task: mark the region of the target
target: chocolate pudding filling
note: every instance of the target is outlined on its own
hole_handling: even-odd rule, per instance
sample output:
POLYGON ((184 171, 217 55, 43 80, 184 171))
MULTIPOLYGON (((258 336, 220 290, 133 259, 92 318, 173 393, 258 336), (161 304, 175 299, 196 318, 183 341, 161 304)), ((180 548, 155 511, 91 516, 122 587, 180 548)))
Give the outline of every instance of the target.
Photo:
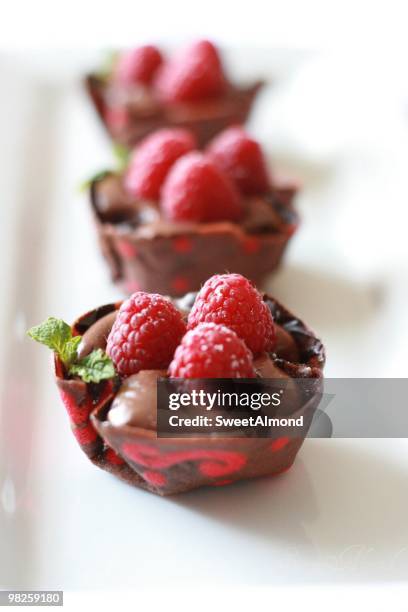
MULTIPOLYGON (((316 365, 322 365, 323 356, 321 344, 302 323, 290 316, 285 317, 286 312, 271 299, 264 299, 275 316, 276 345, 274 353, 264 353, 254 358, 254 367, 258 377, 285 381, 287 402, 293 412, 301 403, 301 398, 294 376, 302 376, 311 376, 311 367, 305 365, 303 369, 300 362, 305 362, 305 353, 310 355, 311 347, 315 345, 316 365), (276 316, 284 320, 277 322, 276 316)), ((109 409, 106 417, 111 426, 120 428, 124 426, 129 426, 152 431, 157 431, 157 379, 167 376, 167 370, 143 370, 122 381, 109 409)), ((108 336, 117 315, 117 309, 100 318, 90 325, 83 335, 79 349, 81 357, 86 355, 96 348, 105 349, 108 336)), ((192 292, 173 302, 186 318, 197 294, 192 292)))
POLYGON ((120 427, 124 425, 155 431, 157 430, 157 380, 167 375, 167 370, 143 370, 136 374, 131 376, 124 380, 116 396, 113 401, 107 416, 109 421, 113 426, 120 427))
MULTIPOLYGON (((132 236, 143 238, 153 238, 161 236, 171 236, 198 231, 205 231, 206 226, 211 231, 238 224, 225 221, 211 224, 170 222, 164 218, 157 203, 138 200, 130 195, 125 189, 122 175, 111 173, 94 182, 92 192, 92 199, 95 212, 101 222, 121 226, 124 232, 126 228, 135 230, 132 236)), ((269 193, 245 198, 243 218, 239 224, 243 232, 250 234, 264 234, 290 230, 297 224, 298 218, 294 210, 288 203, 293 197, 296 191, 293 184, 291 196, 288 195, 289 186, 285 185, 276 185, 269 193)))
POLYGON ((78 348, 78 358, 81 359, 91 353, 95 349, 99 348, 104 350, 106 349, 107 339, 114 323, 117 313, 118 312, 114 311, 102 317, 89 327, 82 338, 78 348))

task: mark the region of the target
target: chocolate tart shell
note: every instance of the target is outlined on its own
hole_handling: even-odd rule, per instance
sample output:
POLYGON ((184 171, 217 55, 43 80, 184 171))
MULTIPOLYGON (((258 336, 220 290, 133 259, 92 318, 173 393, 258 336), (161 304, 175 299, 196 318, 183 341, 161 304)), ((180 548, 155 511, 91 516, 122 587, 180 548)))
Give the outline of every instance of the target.
POLYGON ((208 278, 217 273, 240 273, 261 288, 265 278, 278 268, 288 244, 299 224, 299 217, 290 202, 280 204, 282 216, 289 222, 282 222, 281 227, 274 231, 254 233, 248 231, 241 225, 230 222, 207 223, 182 226, 176 226, 172 229, 155 231, 146 226, 133 227, 129 225, 111 223, 102 219, 96 204, 96 192, 97 180, 91 184, 90 197, 93 217, 101 252, 108 265, 112 281, 118 285, 126 295, 138 291, 155 292, 176 297, 181 296, 188 292, 197 291, 208 278))
POLYGON ((130 115, 123 125, 110 126, 106 120, 107 110, 106 84, 95 74, 90 74, 85 79, 86 89, 96 111, 107 132, 113 141, 126 147, 131 148, 147 135, 156 130, 165 127, 180 127, 189 129, 195 134, 199 147, 203 147, 218 133, 233 124, 242 124, 246 122, 256 96, 264 82, 259 81, 248 87, 232 88, 231 93, 225 101, 220 100, 216 111, 196 113, 187 110, 183 113, 182 106, 177 112, 164 105, 159 105, 150 112, 144 112, 139 115, 130 115))
MULTIPOLYGON (((73 432, 83 451, 94 464, 131 484, 161 495, 171 495, 204 486, 221 486, 240 480, 259 476, 276 475, 290 468, 305 438, 321 396, 323 384, 324 347, 311 330, 273 299, 266 298, 277 322, 292 335, 300 352, 302 363, 293 363, 277 358, 276 363, 293 379, 310 379, 313 391, 290 416, 294 418, 303 415, 304 425, 298 437, 256 438, 209 437, 181 438, 157 438, 156 432, 127 425, 119 427, 111 425, 106 417, 117 389, 118 382, 107 381, 97 384, 87 384, 80 380, 68 378, 59 359, 55 357, 55 372, 57 385, 68 414, 73 432)), ((120 307, 118 303, 101 307, 80 317, 73 326, 73 333, 82 335, 96 320, 120 307)))

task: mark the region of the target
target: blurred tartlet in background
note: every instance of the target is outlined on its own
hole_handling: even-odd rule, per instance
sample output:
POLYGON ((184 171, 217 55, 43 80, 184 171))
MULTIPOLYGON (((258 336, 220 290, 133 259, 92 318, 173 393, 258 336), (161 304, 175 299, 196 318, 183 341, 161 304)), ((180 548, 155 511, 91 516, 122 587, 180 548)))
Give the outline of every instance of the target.
POLYGON ((295 183, 272 177, 266 165, 261 147, 239 126, 232 126, 213 139, 204 151, 198 151, 194 133, 178 128, 160 130, 145 138, 134 151, 123 170, 102 172, 91 181, 89 190, 91 203, 101 249, 110 269, 112 279, 128 293, 138 290, 155 291, 175 296, 199 289, 203 281, 214 273, 239 272, 261 286, 264 277, 277 269, 290 238, 298 227, 299 219, 292 203, 297 190, 295 183))
POLYGON ((86 78, 87 89, 99 116, 113 140, 127 147, 133 146, 152 131, 165 126, 174 126, 187 128, 194 132, 199 145, 203 146, 220 131, 232 124, 246 121, 257 93, 262 85, 260 80, 245 87, 231 83, 226 74, 217 48, 210 41, 200 40, 170 57, 164 56, 159 49, 151 45, 142 46, 114 55, 108 67, 98 73, 89 74, 86 78))

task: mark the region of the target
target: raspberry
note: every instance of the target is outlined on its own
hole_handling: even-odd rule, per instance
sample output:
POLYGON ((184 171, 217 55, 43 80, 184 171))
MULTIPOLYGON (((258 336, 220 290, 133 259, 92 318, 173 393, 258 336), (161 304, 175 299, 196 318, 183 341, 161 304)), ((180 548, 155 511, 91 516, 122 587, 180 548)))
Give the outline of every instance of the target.
POLYGON ((145 45, 130 50, 121 54, 115 67, 114 73, 114 77, 122 86, 130 86, 137 83, 148 85, 152 80, 153 76, 163 60, 161 53, 156 47, 149 45, 145 45))
POLYGON ((225 90, 226 82, 220 58, 217 50, 211 42, 201 39, 182 51, 170 61, 164 64, 157 74, 156 85, 159 95, 165 102, 186 102, 200 100, 218 96, 225 90))
POLYGON ((235 183, 239 190, 243 193, 248 195, 266 192, 269 186, 269 181, 268 172, 262 150, 258 142, 249 137, 245 130, 239 126, 235 126, 225 130, 215 138, 211 142, 208 147, 208 155, 235 183))
POLYGON ((224 275, 216 275, 207 280, 197 295, 188 318, 188 329, 192 329, 203 322, 221 324, 235 331, 238 336, 244 341, 253 354, 257 355, 265 351, 270 352, 275 348, 275 331, 273 319, 269 309, 263 300, 261 295, 248 279, 238 274, 226 274, 224 275))
POLYGON ((203 323, 186 333, 176 351, 169 368, 170 377, 185 378, 255 378, 255 373, 251 354, 243 341, 230 329, 224 326, 211 323, 203 323))
POLYGON ((162 184, 170 168, 178 158, 194 149, 196 144, 193 134, 187 130, 175 128, 157 130, 142 141, 133 154, 125 179, 125 186, 128 192, 136 197, 152 200, 158 200, 162 184))
POLYGON ((113 361, 118 372, 125 377, 136 373, 143 369, 160 369, 167 368, 178 345, 186 329, 182 316, 169 299, 157 294, 150 294, 142 292, 136 292, 122 304, 118 312, 116 320, 108 337, 106 351, 113 361))
POLYGON ((242 207, 239 195, 229 178, 220 171, 215 164, 202 153, 192 152, 179 159, 171 169, 163 185, 162 192, 161 206, 165 216, 171 220, 201 222, 209 222, 225 220, 238 220, 242 214, 242 207))

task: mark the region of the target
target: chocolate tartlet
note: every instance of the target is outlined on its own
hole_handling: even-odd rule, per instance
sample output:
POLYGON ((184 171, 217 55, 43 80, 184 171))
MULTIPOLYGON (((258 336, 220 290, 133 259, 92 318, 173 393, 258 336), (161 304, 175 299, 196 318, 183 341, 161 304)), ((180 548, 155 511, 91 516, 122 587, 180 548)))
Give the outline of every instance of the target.
MULTIPOLYGON (((166 375, 166 371, 154 370, 143 370, 121 382, 117 379, 90 384, 68 376, 59 358, 54 359, 57 385, 69 415, 73 432, 82 449, 92 462, 129 483, 162 495, 173 494, 208 485, 215 486, 228 484, 238 480, 265 475, 277 475, 291 466, 308 430, 322 391, 322 374, 325 358, 323 345, 309 328, 271 297, 265 296, 264 300, 272 313, 276 325, 277 343, 274 354, 265 354, 253 361, 259 378, 283 378, 291 382, 295 395, 293 418, 303 415, 304 427, 297 437, 265 438, 200 437, 190 438, 158 438, 156 430, 155 391, 157 378, 166 375), (313 392, 304 396, 298 380, 311 380, 313 392)), ((79 352, 82 357, 95 349, 104 349, 120 303, 99 307, 79 318, 72 328, 73 335, 82 335, 79 352)), ((187 314, 194 300, 194 293, 174 302, 179 310, 187 314)))
POLYGON ((263 279, 278 267, 288 243, 298 226, 299 218, 292 204, 297 189, 294 184, 275 183, 266 194, 247 196, 243 198, 244 213, 240 222, 226 221, 207 223, 192 223, 169 221, 164 218, 159 207, 149 202, 135 199, 124 188, 122 175, 109 173, 91 183, 90 198, 100 247, 109 267, 112 280, 127 293, 139 290, 177 296, 197 290, 206 279, 215 273, 228 271, 240 273, 262 287, 263 279))
POLYGON ((99 117, 112 140, 130 149, 147 135, 160 128, 168 126, 186 128, 194 132, 200 146, 204 146, 208 142, 218 133, 230 125, 246 123, 256 96, 262 86, 261 80, 248 87, 230 86, 229 90, 219 99, 190 104, 168 105, 157 101, 149 90, 140 91, 136 94, 123 97, 122 101, 113 108, 109 106, 109 100, 112 96, 112 87, 104 80, 94 74, 89 74, 85 81, 87 90, 99 117))
POLYGON ((137 48, 121 55, 106 74, 91 74, 86 77, 86 88, 100 118, 113 141, 130 148, 151 132, 163 127, 186 127, 194 133, 200 146, 204 145, 220 131, 233 124, 246 122, 254 100, 262 84, 261 80, 245 88, 235 85, 226 77, 217 48, 208 41, 198 41, 174 57, 163 57, 159 50, 151 46, 137 48))

